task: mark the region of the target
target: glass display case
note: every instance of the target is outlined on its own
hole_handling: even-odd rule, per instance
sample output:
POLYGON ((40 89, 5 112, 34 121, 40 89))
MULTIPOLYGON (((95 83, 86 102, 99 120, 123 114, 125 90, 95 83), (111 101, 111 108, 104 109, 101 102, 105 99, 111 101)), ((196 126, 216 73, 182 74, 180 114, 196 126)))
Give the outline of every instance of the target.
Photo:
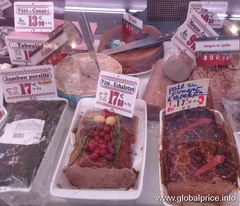
POLYGON ((214 1, 164 0, 87 0, 67 0, 39 1, 0 0, 0 74, 1 78, 0 119, 0 205, 26 206, 124 205, 199 206, 240 206, 239 180, 240 136, 240 37, 240 0, 214 1), (21 141, 16 138, 26 138, 28 133, 29 140, 21 141), (30 127, 34 127, 34 132, 30 134, 30 127))

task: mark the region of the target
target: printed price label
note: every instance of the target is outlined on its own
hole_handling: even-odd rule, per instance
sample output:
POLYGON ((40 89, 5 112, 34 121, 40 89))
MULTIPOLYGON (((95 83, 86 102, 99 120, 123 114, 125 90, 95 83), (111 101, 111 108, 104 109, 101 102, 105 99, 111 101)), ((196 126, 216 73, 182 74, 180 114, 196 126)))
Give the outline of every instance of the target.
POLYGON ((17 68, 5 70, 0 72, 1 78, 1 84, 6 102, 14 102, 35 99, 50 98, 57 97, 56 84, 52 65, 42 65, 44 66, 27 67, 17 68))
POLYGON ((132 36, 136 39, 140 39, 145 38, 148 34, 144 32, 143 33, 142 27, 143 29, 143 21, 132 15, 128 13, 124 13, 123 18, 123 22, 124 40, 129 38, 128 37, 127 35, 131 35, 132 36))
POLYGON ((238 54, 240 51, 240 40, 238 39, 219 39, 217 38, 213 40, 207 40, 209 39, 203 40, 197 40, 196 45, 196 62, 198 66, 208 66, 227 65, 231 65, 232 63, 232 58, 233 58, 232 54, 238 54))
POLYGON ((193 108, 204 106, 206 106, 207 96, 209 84, 209 79, 202 79, 200 80, 190 81, 177 84, 171 85, 167 87, 166 108, 166 114, 169 114, 188 109, 193 108))
POLYGON ((17 65, 35 65, 31 60, 29 54, 34 50, 41 46, 44 42, 48 40, 48 38, 46 37, 27 37, 21 36, 23 37, 11 36, 6 36, 5 39, 11 61, 12 64, 17 65))
POLYGON ((0 0, 0 10, 3 10, 8 8, 12 6, 11 2, 8 0, 0 0))
POLYGON ((14 2, 14 12, 15 30, 18 32, 51 32, 54 28, 54 10, 53 3, 51 2, 14 2))
POLYGON ((182 50, 186 52, 191 58, 195 59, 195 57, 196 41, 197 37, 218 37, 218 35, 201 17, 196 11, 192 11, 192 13, 189 18, 185 21, 183 25, 179 27, 178 31, 176 33, 172 38, 172 42, 182 50))
POLYGON ((226 11, 228 6, 228 2, 224 2, 206 1, 192 1, 189 3, 188 12, 188 18, 192 13, 192 11, 194 11, 198 12, 205 21, 213 28, 221 28, 223 24, 224 19, 220 19, 219 16, 222 17, 226 14, 226 11))
POLYGON ((113 73, 101 71, 99 77, 98 85, 97 90, 96 97, 96 101, 95 103, 96 107, 103 109, 109 109, 114 112, 118 114, 123 115, 128 117, 132 117, 134 112, 135 103, 138 91, 139 85, 139 79, 137 78, 124 75, 121 75, 113 73))
POLYGON ((45 121, 40 119, 26 119, 22 120, 18 120, 6 125, 4 134, 0 137, 0 143, 7 144, 12 144, 27 145, 38 144, 41 140, 42 133, 45 121))

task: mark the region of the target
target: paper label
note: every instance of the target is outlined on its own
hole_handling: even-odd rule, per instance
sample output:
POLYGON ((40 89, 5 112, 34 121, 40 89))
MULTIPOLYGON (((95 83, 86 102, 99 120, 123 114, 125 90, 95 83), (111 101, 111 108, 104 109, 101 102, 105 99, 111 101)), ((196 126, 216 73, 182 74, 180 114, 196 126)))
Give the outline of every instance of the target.
POLYGON ((99 77, 98 85, 97 90, 96 97, 96 101, 95 103, 96 107, 103 109, 108 109, 118 114, 129 117, 132 117, 134 112, 135 103, 138 91, 139 85, 139 79, 135 77, 125 76, 127 75, 121 75, 113 73, 101 71, 99 77))
POLYGON ((12 6, 12 3, 8 0, 0 0, 0 10, 3 10, 8 8, 12 6))
POLYGON ((44 126, 45 121, 40 119, 24 119, 26 120, 21 120, 15 121, 9 124, 6 124, 4 133, 0 138, 0 143, 7 144, 12 144, 27 145, 38 144, 41 140, 42 133, 44 126))
POLYGON ((232 60, 231 54, 216 54, 210 53, 212 54, 197 54, 196 58, 196 62, 197 66, 210 66, 231 65, 232 63, 231 58, 232 60))
POLYGON ((198 41, 196 43, 196 52, 239 52, 240 50, 240 40, 238 39, 231 39, 217 40, 218 39, 214 40, 198 41))
POLYGON ((172 85, 171 85, 167 87, 166 108, 166 114, 169 114, 188 109, 193 108, 199 107, 206 106, 207 96, 209 84, 209 79, 200 79, 202 80, 189 81, 172 85))
POLYGON ((45 65, 41 66, 27 67, 17 68, 13 68, 5 70, 0 72, 1 78, 0 82, 3 89, 4 96, 6 102, 15 102, 34 99, 50 98, 57 97, 56 83, 55 79, 52 65, 45 65))
POLYGON ((54 10, 53 3, 51 2, 14 2, 14 14, 15 30, 18 32, 51 32, 54 28, 54 10))
POLYGON ((186 52, 191 58, 195 59, 196 39, 198 37, 218 37, 218 35, 201 17, 196 11, 192 11, 192 13, 189 18, 185 21, 183 25, 179 27, 178 31, 176 33, 172 38, 172 42, 182 50, 186 52))
POLYGON ((61 26, 57 28, 50 34, 51 38, 47 40, 44 44, 35 50, 30 54, 30 58, 32 62, 36 65, 42 62, 55 52, 68 43, 68 39, 66 34, 63 29, 63 26, 61 26))
POLYGON ((29 56, 30 52, 31 52, 40 46, 46 41, 48 40, 48 37, 28 37, 20 36, 22 37, 14 36, 6 36, 5 39, 11 61, 12 64, 17 65, 35 65, 31 60, 29 56))
POLYGON ((144 28, 143 27, 143 21, 132 15, 128 13, 124 13, 123 16, 123 17, 126 21, 140 29, 144 28))
POLYGON ((228 2, 224 2, 206 1, 192 1, 189 3, 188 12, 188 18, 192 13, 192 11, 197 11, 206 22, 213 28, 221 28, 223 24, 224 19, 220 19, 219 17, 223 17, 226 13, 227 8, 228 6, 228 2))

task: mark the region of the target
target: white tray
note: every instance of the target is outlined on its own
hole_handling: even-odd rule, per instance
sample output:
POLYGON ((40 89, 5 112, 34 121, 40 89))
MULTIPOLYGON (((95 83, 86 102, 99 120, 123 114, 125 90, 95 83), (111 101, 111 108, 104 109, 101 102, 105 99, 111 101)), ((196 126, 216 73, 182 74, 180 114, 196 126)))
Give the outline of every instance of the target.
MULTIPOLYGON (((160 137, 159 154, 158 152, 159 157, 158 159, 160 160, 160 152, 162 151, 163 131, 163 118, 165 113, 165 109, 162 109, 160 112, 160 120, 159 118, 160 124, 160 137)), ((159 161, 159 174, 160 192, 160 196, 162 197, 166 197, 168 196, 168 192, 166 187, 165 186, 162 182, 161 170, 161 162, 159 161)), ((240 202, 240 197, 239 199, 240 193, 239 189, 238 191, 234 191, 230 194, 236 196, 237 198, 236 202, 225 202, 227 203, 222 202, 221 205, 222 206, 239 206, 240 202)), ((211 111, 215 113, 217 119, 215 120, 220 124, 225 124, 224 118, 220 112, 216 110, 208 109, 211 111)), ((189 202, 191 203, 186 203, 186 205, 190 206, 215 206, 215 204, 213 203, 205 202, 201 203, 193 202, 189 202)), ((165 201, 163 201, 164 206, 175 206, 177 205, 179 206, 183 203, 177 204, 178 203, 171 204, 165 201)), ((240 186, 240 177, 238 177, 238 186, 240 186)), ((240 152, 240 148, 236 148, 239 150, 240 152)))
POLYGON ((94 99, 90 98, 85 98, 80 100, 77 106, 70 128, 68 136, 66 139, 63 150, 51 183, 50 192, 52 196, 59 197, 69 199, 80 199, 91 200, 89 199, 98 200, 136 200, 140 195, 142 190, 143 184, 143 178, 144 174, 146 153, 147 141, 147 120, 146 105, 145 101, 137 99, 135 108, 134 115, 138 117, 139 122, 138 125, 138 129, 137 140, 135 144, 135 151, 137 152, 138 156, 137 162, 141 162, 137 182, 135 188, 129 190, 113 189, 78 189, 72 186, 65 175, 63 171, 69 160, 69 156, 73 150, 73 140, 71 137, 71 133, 72 129, 76 127, 80 119, 80 115, 84 113, 88 110, 94 108, 94 99))

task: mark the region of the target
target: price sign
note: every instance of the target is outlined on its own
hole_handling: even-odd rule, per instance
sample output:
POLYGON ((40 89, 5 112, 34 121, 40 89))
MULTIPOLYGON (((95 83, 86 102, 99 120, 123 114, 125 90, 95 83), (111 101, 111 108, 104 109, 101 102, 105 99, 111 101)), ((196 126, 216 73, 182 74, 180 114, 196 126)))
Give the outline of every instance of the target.
POLYGON ((209 84, 209 79, 202 79, 200 80, 190 81, 177 84, 171 85, 167 87, 166 108, 166 114, 169 114, 188 109, 193 108, 204 106, 206 106, 207 96, 209 84))
POLYGON ((139 85, 139 79, 137 78, 124 75, 121 75, 113 73, 101 71, 99 77, 98 85, 97 90, 96 97, 96 101, 95 103, 96 107, 104 109, 108 109, 114 112, 128 117, 132 117, 134 112, 135 103, 138 91, 139 85))
POLYGON ((11 2, 8 0, 0 0, 0 10, 3 10, 8 8, 12 6, 11 2))
POLYGON ((197 37, 218 37, 218 35, 201 17, 196 11, 192 11, 192 13, 189 18, 185 21, 183 25, 179 27, 178 31, 176 33, 172 38, 173 43, 188 54, 191 58, 195 59, 195 57, 196 41, 197 37))
MULTIPOLYGON (((228 65, 232 65, 233 63, 234 55, 235 53, 238 57, 238 53, 240 52, 240 41, 238 37, 230 37, 232 38, 226 37, 221 37, 217 38, 198 39, 196 43, 196 62, 198 66, 207 66, 228 65)), ((239 57, 235 59, 239 61, 239 57)))
POLYGON ((189 3, 188 12, 188 17, 191 15, 192 11, 197 11, 206 22, 213 28, 221 28, 223 24, 223 20, 225 19, 219 19, 218 15, 223 17, 226 13, 226 11, 228 6, 228 2, 224 2, 208 1, 192 1, 189 3))
POLYGON ((143 31, 143 21, 132 15, 128 13, 124 13, 123 18, 123 28, 124 34, 126 37, 124 38, 128 39, 128 36, 125 35, 130 35, 134 37, 136 39, 141 39, 147 36, 148 34, 144 32, 143 31))
POLYGON ((51 32, 54 28, 54 10, 53 3, 51 2, 14 2, 14 14, 15 30, 18 32, 51 32))
POLYGON ((45 65, 41 66, 29 67, 16 68, 8 69, 0 72, 1 78, 1 85, 3 89, 3 92, 6 102, 14 102, 35 99, 50 98, 57 97, 56 83, 55 81, 53 69, 52 65, 45 65))
POLYGON ((44 42, 48 40, 48 37, 28 37, 20 36, 22 37, 16 36, 6 36, 5 39, 11 61, 12 64, 17 65, 34 65, 34 62, 32 62, 29 56, 30 53, 34 50, 41 46, 44 42))

